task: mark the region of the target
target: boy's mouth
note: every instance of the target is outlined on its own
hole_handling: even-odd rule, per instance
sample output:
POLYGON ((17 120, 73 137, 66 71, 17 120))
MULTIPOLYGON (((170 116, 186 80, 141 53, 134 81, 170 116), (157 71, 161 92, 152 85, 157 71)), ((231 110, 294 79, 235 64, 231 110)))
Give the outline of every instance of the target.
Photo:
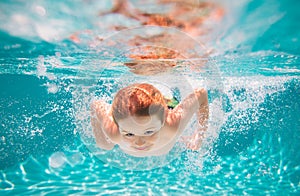
POLYGON ((134 146, 133 148, 137 150, 145 150, 143 151, 148 150, 150 149, 152 145, 147 145, 149 146, 134 146))

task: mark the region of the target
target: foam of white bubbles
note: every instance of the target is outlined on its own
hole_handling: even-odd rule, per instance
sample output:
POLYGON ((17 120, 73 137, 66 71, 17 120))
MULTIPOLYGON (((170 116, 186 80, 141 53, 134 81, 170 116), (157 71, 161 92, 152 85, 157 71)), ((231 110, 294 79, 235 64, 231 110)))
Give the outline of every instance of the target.
MULTIPOLYGON (((229 103, 232 107, 231 111, 227 112, 225 116, 226 118, 233 114, 237 112, 245 111, 249 109, 253 109, 254 114, 259 112, 259 105, 265 101, 266 96, 285 90, 284 83, 291 79, 291 77, 284 77, 286 76, 278 77, 272 77, 257 76, 253 77, 231 77, 225 78, 224 83, 224 92, 229 100, 229 103)), ((251 120, 257 120, 259 119, 253 118, 251 120)), ((244 114, 247 115, 247 113, 244 114)))
POLYGON ((36 66, 37 70, 37 76, 41 77, 42 76, 46 76, 46 73, 47 69, 44 62, 44 56, 39 56, 38 61, 37 68, 36 66))
MULTIPOLYGON (((223 79, 224 88, 223 91, 223 96, 228 99, 226 104, 229 104, 231 109, 227 112, 222 108, 229 106, 222 103, 222 99, 215 99, 210 105, 210 115, 209 126, 206 139, 203 142, 201 149, 195 152, 187 152, 188 161, 184 164, 187 170, 194 170, 201 173, 204 161, 206 160, 214 162, 218 159, 212 149, 214 143, 219 136, 220 124, 214 122, 222 122, 221 126, 223 125, 227 127, 224 131, 235 132, 242 132, 246 130, 258 121, 262 108, 260 105, 265 102, 266 97, 271 96, 275 93, 286 91, 286 83, 297 77, 275 76, 277 77, 254 76, 246 76, 244 77, 228 77, 223 79), (229 117, 235 117, 234 121, 228 126, 229 117)), ((221 169, 216 167, 210 172, 213 173, 221 169)))
POLYGON ((45 86, 47 87, 48 93, 52 93, 53 94, 57 93, 59 89, 57 85, 56 84, 46 83, 45 86))
POLYGON ((55 56, 45 58, 45 57, 41 55, 41 56, 38 57, 38 61, 36 69, 37 73, 36 73, 39 78, 44 77, 48 79, 48 81, 43 85, 48 88, 47 89, 48 93, 54 94, 58 92, 60 90, 60 86, 61 85, 57 84, 58 80, 58 76, 53 73, 52 72, 53 69, 59 69, 59 68, 64 66, 62 62, 60 60, 60 54, 58 51, 55 56))

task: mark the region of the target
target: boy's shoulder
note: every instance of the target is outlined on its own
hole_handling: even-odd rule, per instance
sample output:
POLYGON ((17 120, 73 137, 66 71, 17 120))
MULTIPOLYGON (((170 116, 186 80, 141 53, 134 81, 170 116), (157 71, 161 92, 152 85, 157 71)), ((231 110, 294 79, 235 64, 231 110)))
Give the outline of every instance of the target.
POLYGON ((180 107, 176 107, 173 109, 169 109, 166 117, 165 124, 171 127, 178 127, 182 116, 182 111, 180 107))
POLYGON ((108 111, 106 110, 109 110, 110 105, 104 101, 102 100, 94 100, 91 104, 91 109, 96 111, 97 112, 104 113, 108 111))

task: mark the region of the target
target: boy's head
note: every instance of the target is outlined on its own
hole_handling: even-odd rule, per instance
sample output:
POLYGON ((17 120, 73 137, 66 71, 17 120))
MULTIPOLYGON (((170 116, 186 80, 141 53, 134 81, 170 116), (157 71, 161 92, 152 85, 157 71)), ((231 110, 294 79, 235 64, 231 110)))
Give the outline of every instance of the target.
POLYGON ((112 106, 112 115, 115 121, 118 126, 120 131, 123 144, 125 144, 131 149, 139 151, 145 151, 150 150, 159 139, 159 133, 164 124, 165 117, 165 113, 167 108, 164 99, 163 95, 153 86, 149 84, 134 84, 124 88, 119 91, 115 97, 112 106))
POLYGON ((164 98, 160 91, 152 85, 144 83, 138 84, 133 84, 126 87, 118 91, 113 101, 112 108, 112 114, 114 119, 117 124, 119 120, 126 118, 130 116, 149 116, 155 114, 157 114, 160 119, 164 121, 166 105, 164 98))

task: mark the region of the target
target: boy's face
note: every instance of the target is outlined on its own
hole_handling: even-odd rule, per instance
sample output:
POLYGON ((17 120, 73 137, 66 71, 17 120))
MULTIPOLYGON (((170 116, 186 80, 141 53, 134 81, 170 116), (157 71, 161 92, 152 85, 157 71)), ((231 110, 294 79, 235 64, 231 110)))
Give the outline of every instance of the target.
POLYGON ((163 123, 162 121, 157 114, 153 114, 149 116, 128 116, 127 118, 119 120, 118 123, 121 136, 122 139, 130 149, 137 151, 149 151, 158 140, 159 138, 159 132, 162 127, 163 127, 163 123))

